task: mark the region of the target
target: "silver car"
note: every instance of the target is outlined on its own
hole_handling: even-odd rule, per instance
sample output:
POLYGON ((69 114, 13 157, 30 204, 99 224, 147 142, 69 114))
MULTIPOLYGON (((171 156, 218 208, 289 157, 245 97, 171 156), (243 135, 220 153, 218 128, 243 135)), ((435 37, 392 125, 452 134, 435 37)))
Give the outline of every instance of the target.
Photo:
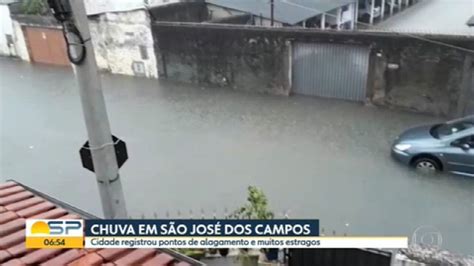
POLYGON ((457 174, 474 177, 474 115, 440 124, 431 125, 416 127, 408 130, 403 133, 397 138, 392 146, 392 153, 393 157, 405 164, 426 172, 445 171, 457 174))

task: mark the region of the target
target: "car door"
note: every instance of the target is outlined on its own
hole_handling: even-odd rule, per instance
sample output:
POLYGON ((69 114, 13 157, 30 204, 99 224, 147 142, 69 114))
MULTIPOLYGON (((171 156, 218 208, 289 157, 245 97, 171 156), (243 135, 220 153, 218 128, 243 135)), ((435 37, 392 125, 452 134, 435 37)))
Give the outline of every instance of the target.
POLYGON ((474 176, 474 135, 464 137, 451 142, 450 146, 448 146, 443 154, 445 158, 447 165, 446 170, 450 171, 474 176), (464 149, 462 145, 468 145, 464 149))

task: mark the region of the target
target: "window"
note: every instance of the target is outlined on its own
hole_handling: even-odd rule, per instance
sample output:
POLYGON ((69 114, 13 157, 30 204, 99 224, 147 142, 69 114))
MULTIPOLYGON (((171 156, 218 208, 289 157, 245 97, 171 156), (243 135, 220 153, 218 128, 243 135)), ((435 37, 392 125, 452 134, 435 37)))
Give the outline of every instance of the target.
POLYGON ((147 47, 143 45, 140 45, 139 47, 140 53, 142 60, 147 60, 149 59, 148 54, 147 47))
POLYGON ((458 147, 464 144, 468 144, 471 148, 474 148, 474 135, 470 135, 472 136, 469 136, 456 140, 451 143, 452 146, 454 146, 458 147))
POLYGON ((465 120, 463 121, 459 121, 451 123, 440 124, 435 126, 431 129, 431 133, 434 137, 439 138, 449 136, 453 134, 458 133, 464 130, 474 127, 474 122, 473 122, 469 120, 465 120))

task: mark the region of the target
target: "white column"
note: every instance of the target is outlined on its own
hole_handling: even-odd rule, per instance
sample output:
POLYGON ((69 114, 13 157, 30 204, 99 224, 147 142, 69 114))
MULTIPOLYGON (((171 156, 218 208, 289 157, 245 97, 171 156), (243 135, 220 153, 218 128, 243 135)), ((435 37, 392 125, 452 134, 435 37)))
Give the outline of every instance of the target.
POLYGON ((404 0, 398 0, 398 11, 401 11, 402 5, 402 1, 404 0))
POLYGON ((327 14, 323 13, 321 19, 321 29, 325 29, 325 20, 326 16, 325 15, 327 14))
POLYGON ((371 0, 370 13, 370 23, 372 26, 374 19, 374 11, 375 5, 374 0, 371 0))
POLYGON ((381 3, 381 18, 383 21, 385 10, 385 0, 382 0, 381 3))
POLYGON ((356 2, 351 5, 354 10, 351 11, 353 11, 352 13, 353 17, 351 23, 351 30, 354 30, 356 27, 357 21, 357 17, 358 3, 356 2))
POLYGON ((393 11, 395 2, 394 1, 396 0, 390 0, 390 15, 392 16, 393 15, 393 11))
POLYGON ((355 28, 359 27, 358 26, 358 14, 359 6, 357 1, 355 4, 355 28))
POLYGON ((336 26, 337 24, 337 30, 341 29, 340 28, 341 22, 341 17, 342 17, 341 15, 342 11, 341 7, 338 7, 336 13, 337 11, 337 21, 336 26))
POLYGON ((306 28, 306 20, 304 20, 303 23, 303 28, 306 28))

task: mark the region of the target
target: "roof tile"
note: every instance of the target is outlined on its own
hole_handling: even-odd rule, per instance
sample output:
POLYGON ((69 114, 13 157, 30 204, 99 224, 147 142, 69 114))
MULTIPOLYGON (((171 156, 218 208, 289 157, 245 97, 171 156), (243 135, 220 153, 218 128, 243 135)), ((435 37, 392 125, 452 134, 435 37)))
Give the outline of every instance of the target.
POLYGON ((28 218, 35 219, 54 219, 59 218, 64 215, 67 214, 67 211, 61 208, 56 208, 44 213, 42 213, 28 218))
POLYGON ((97 252, 100 256, 104 258, 104 260, 109 261, 117 259, 127 253, 129 251, 126 249, 103 249, 97 252))
POLYGON ((12 258, 14 256, 8 252, 4 250, 0 250, 0 263, 4 262, 12 258))
POLYGON ((138 265, 152 257, 157 253, 157 249, 136 249, 124 256, 114 262, 115 264, 120 265, 138 265))
POLYGON ((47 200, 37 195, 33 192, 29 188, 14 182, 0 184, 0 264, 3 265, 67 265, 67 264, 76 266, 87 265, 137 265, 145 262, 149 265, 168 265, 182 261, 184 259, 177 259, 165 253, 161 253, 156 249, 37 249, 27 249, 25 246, 25 218, 38 219, 84 219, 80 215, 57 206, 68 206, 54 200, 47 200))
POLYGON ((22 243, 16 244, 17 245, 11 247, 6 250, 15 257, 17 257, 26 253, 29 251, 33 251, 35 249, 27 249, 24 242, 20 242, 22 243))
POLYGON ((1 184, 0 185, 0 190, 1 190, 14 186, 18 185, 16 182, 12 181, 8 181, 8 182, 1 184))
POLYGON ((159 254, 147 261, 143 263, 143 266, 148 266, 169 265, 174 259, 171 255, 164 253, 160 253, 162 254, 159 254))
POLYGON ((27 254, 19 259, 23 262, 28 265, 32 264, 36 265, 45 261, 52 258, 63 251, 62 249, 39 249, 27 254))
POLYGON ((19 259, 12 259, 14 260, 10 260, 7 262, 2 264, 2 266, 26 266, 26 264, 19 259))
POLYGON ((25 230, 23 229, 24 230, 17 231, 4 237, 0 238, 0 249, 6 249, 24 241, 25 239, 25 230))
POLYGON ((0 237, 2 237, 12 233, 25 227, 25 219, 21 218, 19 218, 6 223, 1 225, 0 230, 0 237))
POLYGON ((86 253, 85 251, 77 249, 70 249, 54 258, 43 263, 40 265, 48 266, 65 265, 79 258, 84 256, 86 253))
POLYGON ((177 266, 190 266, 192 265, 186 262, 180 262, 174 265, 177 266))
POLYGON ((1 213, 0 214, 0 224, 4 224, 11 221, 16 219, 19 216, 14 212, 9 211, 1 213))
POLYGON ((5 208, 11 211, 16 211, 32 206, 44 201, 42 198, 35 196, 34 197, 19 201, 5 206, 5 208))
POLYGON ((15 186, 14 186, 0 190, 0 197, 6 197, 6 196, 14 194, 20 192, 24 191, 26 190, 22 187, 17 185, 15 186))
POLYGON ((38 204, 37 204, 22 210, 17 211, 17 214, 22 217, 26 218, 31 217, 40 213, 53 209, 55 206, 53 203, 49 202, 43 202, 38 204))
POLYGON ((0 197, 0 206, 4 206, 15 202, 29 198, 33 196, 34 195, 30 192, 28 191, 25 191, 17 193, 4 197, 0 197))
POLYGON ((69 264, 69 265, 74 266, 95 266, 102 265, 103 261, 103 258, 96 253, 90 253, 77 259, 69 264))

